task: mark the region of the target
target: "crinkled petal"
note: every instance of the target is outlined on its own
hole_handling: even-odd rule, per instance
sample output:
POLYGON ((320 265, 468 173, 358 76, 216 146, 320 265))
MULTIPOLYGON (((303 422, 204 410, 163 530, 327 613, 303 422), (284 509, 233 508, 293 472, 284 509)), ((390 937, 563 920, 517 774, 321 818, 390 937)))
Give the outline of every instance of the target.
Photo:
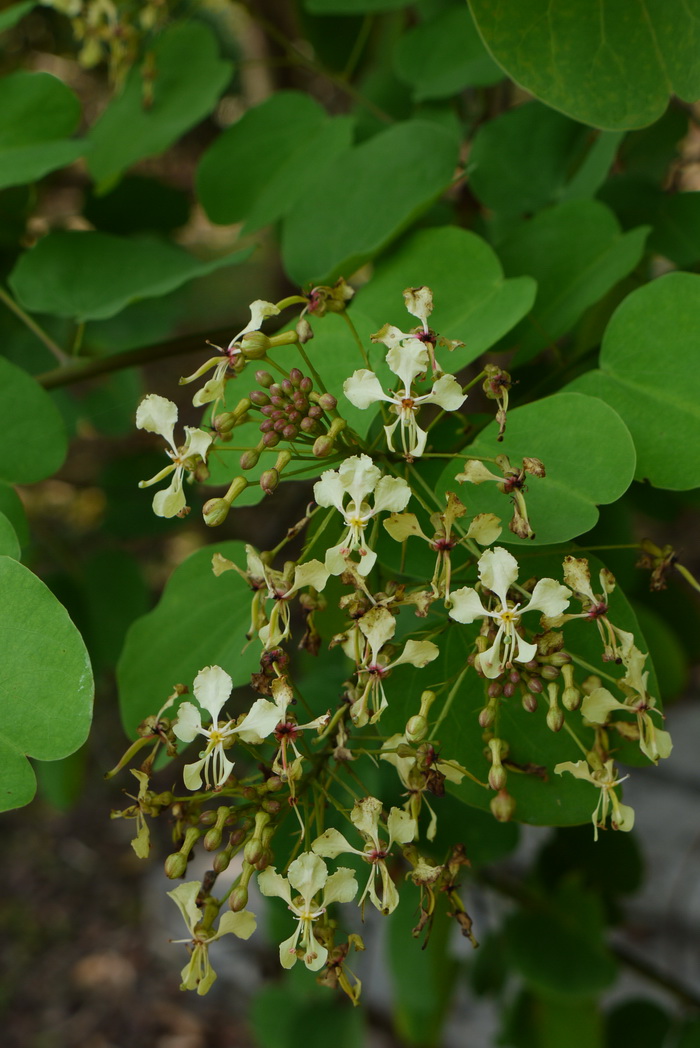
POLYGON ((448 411, 457 411, 467 399, 467 395, 463 393, 461 385, 452 374, 443 374, 435 382, 430 393, 420 399, 422 403, 433 403, 448 411))
POLYGON ((539 610, 549 617, 554 618, 562 614, 568 606, 571 592, 567 587, 550 578, 543 578, 536 583, 529 601, 519 612, 521 615, 530 610, 539 610))
POLYGON ((328 872, 325 864, 319 856, 311 852, 304 852, 290 864, 288 872, 288 880, 291 886, 300 893, 307 902, 315 895, 323 889, 328 878, 328 872))
POLYGON ((592 775, 591 770, 585 760, 580 760, 576 762, 569 761, 558 763, 554 768, 554 772, 557 774, 568 772, 576 778, 588 781, 596 785, 598 785, 592 775))
POLYGON ((484 463, 479 460, 469 460, 465 465, 464 470, 460 473, 456 475, 455 479, 461 482, 466 482, 478 485, 487 481, 502 482, 504 478, 500 475, 494 474, 484 463))
POLYGON ((428 351, 424 344, 414 336, 405 336, 403 341, 389 349, 386 357, 386 361, 391 371, 399 377, 404 384, 405 391, 409 391, 412 384, 418 375, 425 372, 429 365, 429 356, 428 351))
POLYGON ((387 825, 390 841, 403 845, 410 842, 414 839, 416 828, 415 820, 405 810, 394 807, 391 810, 387 820, 387 825))
POLYGON ((233 686, 231 676, 219 666, 215 665, 201 669, 194 681, 193 689, 199 705, 210 713, 213 726, 216 727, 221 709, 229 697, 233 686))
POLYGON ((398 348, 408 340, 415 339, 417 336, 402 331, 398 328, 387 323, 375 333, 370 336, 372 342, 381 342, 390 350, 398 348))
POLYGON ((362 556, 357 568, 358 573, 363 577, 369 574, 377 560, 377 553, 367 547, 363 547, 361 551, 362 556))
POLYGON ((250 911, 246 910, 235 912, 228 910, 221 915, 216 935, 211 938, 216 939, 225 934, 232 933, 239 938, 246 940, 252 935, 256 928, 256 918, 250 911))
POLYGON ((319 591, 323 590, 329 578, 329 571, 323 563, 315 559, 295 567, 294 581, 291 589, 287 592, 286 597, 290 595, 303 587, 310 586, 319 591))
POLYGON ((343 383, 343 391, 347 399, 356 407, 363 410, 368 408, 372 404, 382 400, 392 402, 393 398, 389 397, 384 391, 380 382, 375 373, 367 369, 359 369, 343 383))
POLYGON ((480 513, 475 516, 471 522, 467 534, 466 538, 472 538, 482 546, 488 546, 500 536, 502 530, 501 519, 494 514, 490 513, 480 513))
POLYGON ((174 451, 174 426, 178 418, 178 408, 172 401, 156 394, 149 394, 142 400, 137 409, 136 416, 136 427, 151 432, 157 433, 164 437, 174 451))
POLYGON ((508 590, 518 577, 519 567, 515 557, 508 551, 502 547, 495 547, 494 549, 485 551, 480 558, 478 564, 480 578, 484 586, 498 595, 505 608, 508 590))
POLYGON ((231 346, 238 342, 243 336, 249 333, 260 329, 264 320, 268 317, 278 315, 280 311, 276 305, 270 302, 263 300, 256 300, 250 304, 251 315, 251 319, 248 323, 235 337, 230 344, 231 346))
POLYGON ((200 881, 189 881, 181 884, 171 891, 166 893, 174 901, 181 913, 187 927, 193 936, 196 925, 202 920, 202 912, 196 905, 196 900, 202 886, 200 881))
POLYGON ((389 425, 384 426, 385 435, 387 440, 387 444, 390 451, 394 451, 395 449, 393 445, 393 435, 397 427, 400 424, 401 420, 398 416, 396 421, 389 425))
POLYGON ((263 895, 270 897, 280 897, 291 905, 291 892, 290 885, 287 879, 278 873, 274 867, 268 867, 258 874, 257 880, 259 889, 263 895))
POLYGON ((193 741, 197 734, 201 734, 203 730, 200 711, 192 702, 186 701, 181 703, 178 709, 177 718, 173 725, 173 731, 177 738, 186 743, 193 741))
POLYGON ((582 716, 591 723, 600 724, 605 724, 613 710, 622 710, 633 712, 630 708, 613 697, 609 691, 601 687, 594 690, 584 697, 581 707, 582 716))
POLYGON ((439 647, 432 642, 426 640, 420 641, 408 640, 400 656, 389 665, 393 668, 402 664, 410 664, 417 668, 422 668, 427 665, 438 657, 440 653, 439 647))
POLYGON ((359 628, 368 641, 372 651, 373 658, 375 658, 383 646, 393 637, 396 627, 396 621, 393 615, 385 607, 375 606, 368 611, 358 622, 359 628))
POLYGON ((408 288, 404 290, 403 295, 406 308, 409 313, 422 321, 425 327, 433 309, 433 295, 431 289, 425 286, 414 288, 408 288))
POLYGON ((182 485, 182 479, 183 471, 182 467, 177 467, 173 474, 173 478, 169 487, 156 493, 152 503, 153 511, 158 517, 169 518, 176 516, 186 505, 186 499, 182 485))
POLYGON ((318 855, 325 858, 335 858, 342 853, 352 853, 361 854, 358 850, 354 848, 338 830, 331 828, 327 830, 312 843, 311 847, 313 852, 318 855))
POLYGON ((358 888, 353 869, 341 867, 328 878, 323 895, 323 905, 327 906, 334 902, 343 903, 351 901, 356 895, 358 888))
POLYGON ((424 533, 416 516, 411 513, 393 513, 390 517, 384 520, 384 527, 393 540, 401 542, 411 536, 417 536, 429 541, 427 536, 424 533))
POLYGON ((476 618, 488 616, 486 609, 482 606, 481 600, 475 589, 468 587, 463 587, 451 592, 450 597, 452 605, 449 611, 449 616, 459 622, 466 624, 472 623, 476 618))
POLYGON ((356 801, 350 816, 351 820, 359 832, 371 840, 378 847, 378 829, 382 808, 382 802, 370 795, 360 800, 356 801))
POLYGON ((193 792, 197 792, 203 785, 202 772, 211 755, 209 754, 196 762, 185 765, 183 769, 183 780, 186 788, 193 792))
POLYGON ((185 427, 186 441, 185 449, 183 453, 183 458, 188 458, 198 456, 205 461, 210 447, 214 438, 212 434, 203 431, 197 428, 185 427))
POLYGON ((285 969, 291 969, 296 963, 298 958, 296 953, 297 945, 301 929, 301 924, 300 922, 294 933, 280 944, 279 949, 280 964, 285 969))
POLYGON ((591 586, 589 565, 587 560, 583 558, 576 558, 572 556, 568 556, 564 558, 563 567, 564 580, 569 587, 576 592, 588 598, 591 602, 595 603, 595 598, 591 586))
POLYGON ((314 484, 314 498, 317 504, 322 507, 335 507, 340 513, 344 515, 343 497, 346 489, 337 470, 327 470, 322 473, 321 479, 314 484))
POLYGON ((374 492, 374 513, 383 511, 398 512, 404 509, 411 497, 411 489, 407 482, 401 478, 389 476, 383 476, 377 483, 374 492))
POLYGON ((368 455, 363 454, 358 456, 352 456, 344 460, 338 468, 338 473, 344 490, 349 493, 355 505, 355 510, 359 510, 367 495, 374 490, 381 476, 381 470, 376 466, 368 455))

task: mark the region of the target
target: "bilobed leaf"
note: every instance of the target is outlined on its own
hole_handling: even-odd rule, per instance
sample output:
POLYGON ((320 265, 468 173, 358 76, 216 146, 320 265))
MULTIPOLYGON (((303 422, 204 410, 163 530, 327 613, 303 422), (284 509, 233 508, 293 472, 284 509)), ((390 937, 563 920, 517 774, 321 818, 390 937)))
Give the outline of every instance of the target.
POLYGON ((24 307, 29 311, 47 313, 80 321, 104 319, 112 316, 131 303, 147 298, 164 295, 189 281, 223 267, 243 262, 250 255, 248 250, 203 262, 174 244, 154 239, 130 239, 93 231, 59 231, 48 235, 21 256, 9 277, 10 285, 24 307))
POLYGON ((274 221, 286 213, 304 193, 306 183, 338 153, 348 148, 352 137, 352 121, 346 117, 332 118, 310 96, 294 91, 281 91, 245 113, 241 119, 222 133, 203 156, 197 172, 197 194, 210 219, 222 224, 244 221, 246 230, 254 230, 274 221))
POLYGON ((127 168, 143 158, 160 154, 183 134, 211 112, 232 74, 232 64, 220 58, 217 39, 212 31, 200 21, 182 21, 169 26, 153 46, 153 58, 156 74, 153 84, 153 100, 151 105, 144 105, 143 80, 140 65, 133 66, 121 92, 115 96, 90 132, 89 169, 96 181, 104 185, 117 177, 127 168))
POLYGON ((0 83, 0 189, 36 180, 48 172, 72 162, 84 152, 85 142, 68 139, 77 128, 80 117, 80 105, 75 95, 61 80, 48 73, 20 71, 3 77, 0 83))
POLYGON ((235 686, 244 684, 259 665, 261 651, 257 639, 246 647, 246 633, 250 625, 250 592, 244 581, 232 570, 216 578, 211 569, 212 555, 217 551, 245 568, 244 545, 238 542, 227 542, 200 548, 175 569, 156 608, 133 623, 128 633, 117 671, 120 705, 125 729, 130 736, 147 715, 157 713, 178 682, 191 688, 195 675, 205 666, 220 665, 230 674, 235 686))
POLYGON ((330 280, 342 274, 348 276, 364 263, 374 257, 435 200, 451 181, 458 158, 458 141, 451 133, 436 125, 417 120, 409 120, 397 124, 338 156, 307 184, 304 196, 286 217, 283 224, 282 251, 285 268, 291 279, 300 284, 330 280))
POLYGON ((700 485, 700 458, 697 452, 700 441, 700 331, 697 320, 700 303, 700 276, 687 273, 671 273, 643 286, 625 298, 614 314, 605 332, 600 355, 600 369, 589 372, 574 381, 567 389, 593 395, 611 405, 624 421, 632 436, 637 454, 636 478, 647 480, 656 487, 683 491, 700 485))
POLYGON ((523 363, 570 331, 587 308, 597 302, 620 280, 633 270, 642 256, 649 227, 643 226, 623 234, 614 214, 600 202, 592 200, 572 200, 544 211, 520 227, 498 250, 506 274, 513 277, 528 274, 536 279, 538 287, 537 297, 530 316, 508 337, 508 345, 518 347, 514 362, 523 363))
POLYGON ((385 260, 379 263, 372 279, 356 296, 353 307, 374 318, 378 327, 388 322, 405 331, 414 326, 414 318, 406 312, 402 295, 404 288, 426 285, 433 289, 434 311, 430 319, 431 327, 449 339, 459 339, 466 344, 451 353, 438 349, 437 353, 442 367, 449 372, 457 371, 486 351, 525 315, 534 301, 536 285, 528 276, 506 281, 498 258, 488 244, 473 233, 451 226, 416 232, 385 260))
POLYGON ((0 646, 3 656, 0 680, 0 811, 22 806, 32 799, 37 783, 26 756, 41 760, 57 760, 76 750, 86 738, 90 723, 93 691, 92 675, 88 655, 80 635, 62 606, 40 580, 18 562, 6 556, 0 556, 0 586, 4 595, 0 605, 0 646))
POLYGON ((547 0, 468 0, 476 23, 491 54, 512 78, 545 103, 585 123, 606 129, 637 128, 653 122, 662 114, 672 93, 689 102, 700 96, 700 4, 695 0, 678 5, 621 0, 569 0, 555 5, 547 0))
POLYGON ((488 55, 466 6, 445 9, 432 20, 420 24, 401 36, 394 51, 394 68, 398 77, 412 87, 414 100, 421 101, 451 97, 466 87, 492 85, 503 78, 503 72, 488 55))
POLYGON ((67 451, 67 436, 61 417, 50 397, 35 380, 24 371, 0 357, 0 414, 7 433, 11 435, 11 441, 0 461, 0 480, 12 483, 26 484, 35 482, 51 475, 62 465, 67 451))
MULTIPOLYGON (((509 411, 505 439, 497 442, 498 428, 495 422, 489 424, 463 453, 466 458, 473 456, 491 458, 503 453, 509 456, 511 463, 519 465, 525 455, 539 458, 547 468, 545 478, 529 477, 526 496, 529 519, 537 537, 529 540, 519 538, 505 528, 498 542, 510 545, 548 545, 569 540, 589 530, 598 520, 597 505, 616 501, 628 488, 634 476, 635 450, 629 431, 618 414, 595 396, 577 397, 567 391, 509 411)), ((507 522, 510 518, 509 496, 499 492, 494 482, 459 484, 454 477, 460 470, 454 460, 448 464, 436 484, 438 494, 448 490, 456 491, 467 504, 471 513, 493 512, 507 522)))

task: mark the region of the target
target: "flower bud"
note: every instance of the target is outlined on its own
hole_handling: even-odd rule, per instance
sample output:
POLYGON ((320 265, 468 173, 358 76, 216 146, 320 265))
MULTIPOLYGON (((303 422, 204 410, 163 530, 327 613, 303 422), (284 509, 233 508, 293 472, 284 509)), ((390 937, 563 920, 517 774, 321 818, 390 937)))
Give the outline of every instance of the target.
POLYGON ((249 397, 253 405, 259 407, 270 406, 270 397, 262 390, 254 390, 250 392, 249 397))
POLYGON ((215 824, 217 820, 217 812, 211 809, 201 813, 199 819, 200 825, 205 826, 211 826, 215 824))
POLYGON ((212 427, 217 434, 222 437, 231 433, 236 426, 237 416, 232 412, 225 412, 216 415, 212 421, 212 427))
POLYGON ((223 873, 228 867, 231 861, 233 850, 230 846, 221 851, 213 858, 212 863, 213 870, 217 874, 223 873))
POLYGON ((543 692, 544 686, 541 680, 537 677, 533 677, 527 680, 527 687, 529 691, 535 694, 539 694, 543 692))
POLYGON ((494 724, 496 717, 496 707, 494 703, 489 703, 479 712, 478 721, 481 728, 485 730, 489 728, 494 724))
POLYGON ((334 448, 334 441, 328 434, 324 434, 315 440, 312 450, 313 455, 318 458, 323 458, 329 456, 332 452, 334 448))
POLYGON ((272 861, 273 857, 272 853, 270 849, 264 849, 259 859, 255 864, 255 868, 260 872, 267 868, 272 861))
POLYGON ((264 370, 257 370, 255 373, 255 381, 261 386, 268 388, 274 383, 274 378, 270 373, 264 370))
POLYGON ((282 431, 282 435, 285 440, 294 440, 298 435, 298 426, 291 424, 289 424, 284 427, 282 431))
POLYGON ((259 331, 250 332, 243 337, 240 344, 241 355, 247 360, 253 360, 262 359, 273 344, 270 338, 259 331))
POLYGON ((562 704, 568 711, 572 712, 576 710, 580 707, 582 700, 581 693, 575 687, 566 687, 562 694, 562 704))
POLYGON ((276 792, 282 788, 283 784, 282 779, 277 775, 273 775, 268 777, 265 783, 268 792, 276 792))
POLYGON ((538 708, 538 701, 536 695, 526 691, 522 696, 521 702, 524 710, 529 713, 534 713, 538 708))
POLYGON ((206 525, 210 527, 216 527, 223 523, 226 519, 231 508, 229 502, 223 498, 215 498, 207 501, 203 508, 203 518, 206 525))
POLYGON ((273 431, 264 433, 263 438, 263 443, 264 447, 268 448, 272 448, 277 446, 280 441, 280 435, 276 432, 273 431))
POLYGON ((264 811, 272 815, 278 814, 282 806, 280 801, 275 798, 266 797, 262 800, 261 805, 264 811))
POLYGON ((314 336, 313 330, 308 320, 304 316, 298 320, 295 328, 299 341, 299 342, 303 344, 311 340, 314 336))
POLYGON ((217 825, 208 831, 204 837, 203 844, 206 851, 215 851, 220 847, 222 840, 222 834, 221 830, 217 825))
POLYGON ((423 740, 427 732, 428 726, 426 718, 419 714, 410 717, 406 725, 406 738, 409 743, 417 743, 423 740))
POLYGON ((503 695, 506 699, 512 697, 515 693, 516 689, 516 685, 510 682, 506 682, 503 686, 503 695))
POLYGON ((557 679, 561 673, 560 669, 554 665, 546 665, 540 668, 540 674, 545 680, 552 681, 557 679))
POLYGON ((261 488, 266 495, 272 494, 276 489, 279 483, 279 474, 277 470, 273 468, 264 471, 260 477, 259 483, 261 488))
POLYGON ((229 897, 229 906, 232 911, 237 912, 244 910, 248 903, 248 890, 244 885, 240 885, 234 888, 229 897))
POLYGON ((318 422, 312 418, 307 416, 301 419, 300 426, 301 431, 307 434, 311 434, 318 431, 319 427, 318 422))
POLYGON ((549 729, 554 732, 558 732, 563 728, 565 719, 563 711, 557 706, 552 706, 548 711, 546 717, 546 722, 549 729))
POLYGON ((319 396, 317 403, 324 411, 331 411, 336 409, 337 405, 337 400, 331 393, 324 393, 319 396))
POLYGON ((504 790, 502 790, 490 801, 490 809, 495 818, 501 822, 507 822, 511 820, 515 811, 516 803, 513 797, 504 790))
POLYGON ((178 879, 184 876, 187 868, 187 856, 178 851, 169 855, 165 860, 164 867, 166 876, 170 879, 178 879))
POLYGON ((247 842, 244 849, 244 857, 247 862, 252 865, 256 864, 262 856, 264 851, 262 843, 259 839, 253 838, 247 842))
POLYGON ((249 470, 255 467, 259 461, 260 453, 257 449, 249 449, 241 455, 240 462, 240 466, 242 470, 249 470))

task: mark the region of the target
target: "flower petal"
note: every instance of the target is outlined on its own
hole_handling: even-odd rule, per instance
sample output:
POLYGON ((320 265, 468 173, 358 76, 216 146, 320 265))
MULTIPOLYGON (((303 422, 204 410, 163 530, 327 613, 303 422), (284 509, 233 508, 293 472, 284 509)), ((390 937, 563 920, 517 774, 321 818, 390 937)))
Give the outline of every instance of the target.
POLYGON ((246 910, 235 912, 228 910, 221 915, 216 935, 211 939, 220 938, 223 934, 233 933, 239 938, 246 940, 252 935, 256 928, 256 918, 250 911, 246 910))
POLYGON ((383 511, 398 512, 404 509, 410 499, 412 493, 410 487, 404 479, 387 475, 379 479, 374 490, 374 513, 383 511))
POLYGON ((137 409, 136 416, 136 424, 137 428, 156 433, 164 437, 174 451, 174 426, 178 418, 178 407, 171 401, 156 394, 149 394, 142 400, 137 409))
POLYGON ((173 724, 173 731, 177 738, 186 743, 193 741, 197 734, 203 733, 200 710, 191 702, 185 701, 178 708, 177 718, 173 724))
POLYGON ((451 592, 450 597, 452 605, 448 613, 450 617, 459 622, 469 624, 479 617, 484 617, 488 615, 476 590, 470 587, 463 587, 451 592))
POLYGON ((453 375, 443 373, 434 384, 430 393, 420 399, 422 403, 433 403, 448 411, 457 411, 467 399, 467 395, 463 393, 461 385, 453 375))
POLYGON ((173 478, 169 487, 156 493, 153 499, 152 506, 155 515, 165 518, 171 518, 177 515, 186 505, 186 499, 182 487, 182 467, 177 467, 173 474, 173 478))
POLYGON ((357 851, 337 829, 329 828, 311 844, 312 852, 324 858, 336 858, 339 854, 347 852, 359 854, 358 849, 357 851))
POLYGON ((324 887, 328 878, 328 873, 326 865, 320 857, 311 852, 304 852, 290 864, 288 872, 288 880, 290 885, 300 893, 307 902, 324 887))
POLYGON ((219 666, 215 665, 201 669, 194 681, 193 690, 199 704, 210 713, 213 726, 216 727, 219 717, 220 710, 230 696, 233 687, 232 680, 228 673, 219 666))
POLYGON ((529 610, 539 610, 550 618, 555 618, 563 613, 569 605, 569 600, 572 594, 570 590, 553 579, 549 578, 543 578, 536 583, 529 601, 518 613, 522 614, 529 610))
POLYGON ((196 905, 196 900, 202 886, 200 881, 192 881, 180 884, 174 889, 166 894, 174 901, 181 913, 188 929, 193 936, 194 929, 203 917, 201 911, 196 905))
POLYGON ((429 365, 429 356, 428 351, 424 344, 414 336, 406 336, 401 343, 390 348, 386 357, 386 361, 391 371, 399 377, 404 384, 404 392, 407 396, 412 384, 418 375, 425 372, 429 365))
POLYGON ((484 552, 478 562, 479 574, 481 581, 485 587, 498 595, 505 608, 508 590, 518 577, 519 567, 516 559, 511 553, 502 547, 496 547, 492 550, 488 550, 484 552))
POLYGON ((289 904, 291 903, 291 892, 290 885, 287 879, 280 875, 274 867, 268 867, 258 874, 257 880, 259 889, 263 895, 270 897, 280 897, 289 904))
POLYGON ((342 903, 351 901, 357 893, 358 887, 353 870, 341 867, 328 878, 323 897, 323 905, 327 906, 334 902, 342 903))
POLYGON ((359 369, 343 383, 343 391, 347 399, 356 407, 363 410, 367 408, 372 404, 382 400, 391 402, 392 398, 385 393, 381 384, 375 373, 367 369, 359 369))

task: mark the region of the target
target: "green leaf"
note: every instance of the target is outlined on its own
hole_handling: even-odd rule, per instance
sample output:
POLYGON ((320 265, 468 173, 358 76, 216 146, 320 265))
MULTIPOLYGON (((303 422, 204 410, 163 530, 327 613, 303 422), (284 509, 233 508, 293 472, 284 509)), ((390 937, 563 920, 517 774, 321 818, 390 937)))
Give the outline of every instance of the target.
POLYGON ((0 462, 0 480, 12 483, 30 484, 50 476, 63 464, 67 450, 67 437, 62 419, 50 397, 35 380, 24 371, 0 357, 0 415, 10 440, 0 462))
POLYGON ((457 965, 448 948, 452 925, 443 907, 436 907, 427 948, 423 949, 421 941, 412 937, 411 930, 417 924, 419 896, 417 889, 406 881, 401 887, 401 901, 388 922, 387 943, 393 989, 394 1020, 402 1045, 430 1048, 441 1043, 441 1031, 457 972, 457 965))
POLYGON ((190 687, 198 671, 208 665, 221 665, 232 677, 235 686, 245 684, 254 670, 258 668, 261 651, 256 640, 246 647, 246 633, 250 624, 250 594, 245 582, 232 570, 216 578, 211 569, 212 554, 218 551, 245 568, 245 553, 243 543, 227 542, 200 548, 175 569, 156 608, 134 622, 129 631, 117 670, 120 704, 125 729, 131 737, 144 717, 159 710, 178 682, 190 687))
POLYGON ((474 234, 453 226, 418 231, 400 245, 398 249, 378 265, 372 279, 356 296, 353 306, 376 320, 378 327, 388 322, 406 330, 413 326, 413 318, 406 311, 402 295, 404 288, 426 284, 434 293, 434 311, 431 317, 432 328, 448 338, 462 340, 466 345, 449 353, 438 351, 442 366, 450 372, 458 370, 478 357, 516 324, 532 306, 536 290, 536 284, 528 276, 506 281, 497 257, 487 243, 474 234))
POLYGON ((548 204, 564 199, 569 195, 591 195, 605 178, 621 136, 617 134, 597 133, 535 101, 510 110, 483 124, 475 135, 469 157, 470 184, 475 194, 486 207, 504 216, 514 216, 538 211, 548 204))
POLYGON ((88 195, 83 208, 84 217, 99 230, 124 236, 141 233, 160 233, 165 235, 185 225, 190 215, 190 201, 188 195, 182 190, 155 179, 141 176, 130 176, 123 178, 112 191, 100 196, 93 194, 88 195))
POLYGON ((13 27, 28 13, 36 6, 36 0, 23 0, 23 2, 13 4, 0 14, 0 32, 4 32, 13 27))
POLYGON ((20 546, 19 541, 12 525, 4 513, 0 513, 0 556, 6 556, 16 560, 20 560, 20 546))
POLYGON ((572 883, 562 887, 556 895, 550 892, 541 909, 516 912, 506 923, 507 950, 513 967, 521 974, 528 984, 541 992, 567 998, 584 998, 598 993, 610 985, 617 973, 616 964, 604 945, 602 934, 604 928, 602 908, 598 895, 578 888, 572 883))
POLYGON ((492 85, 503 79, 503 72, 488 55, 467 8, 455 7, 440 12, 434 19, 421 24, 400 36, 394 51, 394 69, 398 77, 412 87, 413 97, 417 102, 433 99, 450 98, 467 87, 492 85))
POLYGON ((47 173, 74 161, 84 152, 85 142, 69 140, 80 120, 80 104, 74 94, 62 81, 50 74, 42 72, 33 73, 21 71, 3 77, 0 83, 0 189, 37 180, 47 173))
POLYGON ((362 1008, 354 1009, 340 997, 333 999, 312 981, 300 985, 298 971, 286 973, 281 983, 264 985, 252 1000, 250 1020, 258 1048, 302 1048, 326 1048, 331 1034, 334 1048, 361 1048, 366 1043, 362 1008))
POLYGON ((175 23, 168 27, 154 44, 153 55, 156 74, 153 84, 153 103, 149 106, 144 105, 141 68, 138 64, 133 67, 121 92, 111 102, 92 128, 89 137, 90 146, 88 164, 91 175, 103 186, 115 179, 127 168, 141 159, 161 154, 183 134, 211 112, 232 75, 232 63, 220 59, 218 42, 212 30, 201 22, 188 20, 175 23))
POLYGON ((41 581, 22 565, 8 557, 0 557, 0 586, 4 595, 0 607, 0 646, 3 652, 2 682, 0 686, 0 810, 12 809, 28 803, 34 795, 37 783, 26 756, 41 760, 57 760, 76 750, 86 738, 90 723, 93 691, 92 675, 86 649, 79 634, 65 610, 41 581))
POLYGON ((566 388, 599 397, 616 410, 629 428, 637 453, 636 478, 647 480, 656 487, 685 490, 700 486, 700 459, 696 451, 700 441, 700 331, 697 320, 700 303, 700 277, 694 274, 670 273, 631 293, 616 310, 606 330, 600 353, 600 370, 589 371, 566 388))
POLYGON ((21 546, 27 545, 29 541, 29 530, 24 506, 15 489, 8 484, 0 482, 0 510, 9 521, 21 546))
POLYGON ((649 651, 658 675, 660 688, 666 702, 681 695, 687 686, 690 669, 689 662, 682 644, 670 624, 653 608, 635 601, 634 606, 635 612, 649 647, 649 651))
POLYGON ((694 191, 670 195, 660 192, 659 207, 655 217, 649 244, 651 250, 666 257, 683 269, 695 265, 700 259, 700 194, 694 191))
POLYGON ((208 261, 201 261, 173 244, 153 239, 127 239, 100 232, 62 231, 49 234, 21 256, 9 277, 10 285, 23 306, 31 312, 42 312, 83 321, 109 318, 137 300, 163 295, 189 281, 223 267, 240 263, 249 257, 249 249, 208 261))
POLYGON ((586 999, 579 1000, 565 999, 523 991, 506 1010, 504 1026, 497 1043, 512 1048, 563 1048, 603 1048, 603 1032, 600 1014, 595 1001, 586 999))
POLYGON ((459 469, 454 461, 448 464, 435 485, 438 495, 448 490, 456 491, 469 507, 470 513, 493 512, 504 520, 504 530, 499 541, 504 544, 527 545, 549 545, 569 540, 591 529, 598 520, 597 505, 616 501, 628 488, 634 476, 635 454, 631 436, 618 414, 596 397, 576 398, 575 394, 564 392, 509 411, 505 439, 498 443, 498 425, 491 422, 463 452, 465 457, 475 456, 493 459, 496 455, 507 454, 513 464, 519 464, 524 456, 537 457, 544 463, 547 473, 545 478, 529 477, 526 500, 530 523, 537 536, 530 540, 522 539, 506 530, 510 517, 509 496, 498 491, 495 483, 461 484, 454 479, 459 469))
POLYGON ((700 94, 700 6, 697 0, 690 0, 680 8, 669 4, 640 4, 634 0, 568 0, 553 7, 549 0, 468 0, 475 20, 490 53, 512 78, 545 103, 587 124, 610 129, 643 127, 659 118, 666 108, 670 94, 676 94, 685 101, 695 101, 700 94))
POLYGON ((518 346, 515 362, 524 363, 572 329, 587 308, 597 302, 619 281, 630 273, 641 259, 649 227, 641 227, 622 234, 616 216, 600 202, 592 200, 573 200, 542 212, 521 226, 498 250, 506 274, 511 277, 529 274, 537 280, 538 294, 531 314, 508 338, 508 344, 518 346))
POLYGON ((451 182, 458 157, 458 142, 453 135, 439 126, 418 120, 409 120, 396 125, 338 156, 307 184, 304 198, 298 202, 283 224, 282 249, 285 268, 291 279, 298 283, 329 281, 341 274, 348 276, 364 263, 375 256, 434 201, 451 182))
POLYGON ((204 154, 197 172, 197 195, 211 221, 223 224, 244 222, 247 232, 275 221, 287 213, 305 193, 307 183, 339 153, 350 146, 352 135, 352 120, 343 117, 330 118, 322 107, 309 96, 295 91, 280 91, 244 114, 239 121, 224 131, 204 154))
MULTIPOLYGON (((634 1044, 636 1048, 664 1048, 668 1043, 668 1037, 672 1028, 672 1020, 670 1015, 656 1004, 643 998, 627 1000, 617 1006, 606 1016, 606 1048, 612 1048, 625 1043, 634 1044)), ((679 1048, 683 1045, 683 1038, 678 1042, 674 1039, 673 1043, 679 1048)))

